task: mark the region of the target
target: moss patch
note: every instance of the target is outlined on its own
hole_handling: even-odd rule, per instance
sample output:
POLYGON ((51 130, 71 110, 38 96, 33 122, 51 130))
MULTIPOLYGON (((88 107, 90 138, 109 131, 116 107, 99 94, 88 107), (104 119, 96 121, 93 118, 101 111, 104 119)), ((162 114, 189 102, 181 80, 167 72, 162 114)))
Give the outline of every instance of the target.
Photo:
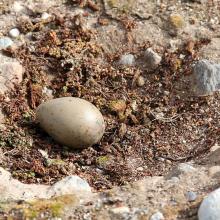
POLYGON ((33 219, 37 218, 42 215, 47 219, 51 217, 58 217, 62 216, 63 212, 67 206, 73 205, 77 204, 78 200, 74 195, 64 195, 66 196, 62 196, 50 199, 42 199, 21 203, 23 204, 11 204, 3 205, 5 204, 0 204, 1 211, 8 214, 9 218, 11 216, 22 216, 22 219, 33 219))

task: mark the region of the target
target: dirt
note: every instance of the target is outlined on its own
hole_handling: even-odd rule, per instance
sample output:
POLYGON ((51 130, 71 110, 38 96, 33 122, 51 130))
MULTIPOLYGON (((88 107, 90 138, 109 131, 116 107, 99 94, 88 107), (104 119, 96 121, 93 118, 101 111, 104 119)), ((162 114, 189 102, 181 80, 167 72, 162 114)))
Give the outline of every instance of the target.
POLYGON ((156 51, 162 56, 162 62, 155 70, 149 71, 141 64, 145 61, 143 54, 146 49, 155 46, 149 39, 138 43, 131 37, 139 18, 126 12, 120 17, 107 13, 102 2, 96 3, 89 1, 68 1, 66 7, 72 10, 79 8, 86 10, 81 15, 61 14, 55 11, 52 17, 43 22, 36 19, 40 14, 32 13, 29 20, 18 20, 18 26, 23 34, 33 33, 31 40, 22 46, 4 51, 9 56, 17 58, 25 68, 24 81, 13 90, 1 97, 1 104, 7 117, 6 130, 0 134, 0 144, 4 157, 0 165, 12 172, 13 176, 25 183, 42 183, 51 184, 67 175, 76 174, 86 179, 93 188, 97 190, 109 189, 113 187, 137 180, 147 176, 164 175, 174 166, 178 163, 193 160, 199 163, 213 145, 219 141, 219 116, 220 97, 218 93, 210 97, 195 97, 190 95, 190 77, 193 63, 199 58, 198 54, 202 48, 210 43, 210 39, 206 38, 184 40, 176 50, 171 52, 167 46, 157 47, 156 51), (106 130, 101 142, 90 148, 80 151, 73 151, 56 143, 41 129, 35 119, 35 110, 40 103, 49 99, 43 92, 44 87, 52 89, 54 98, 66 96, 80 97, 90 101, 100 109, 106 121, 106 130), (117 24, 125 34, 123 44, 118 44, 114 50, 100 44, 100 34, 107 25, 117 24), (123 67, 116 64, 118 60, 123 53, 130 53, 136 55, 137 61, 135 67, 123 67), (139 76, 143 76, 146 80, 144 86, 138 87, 137 82, 139 76), (50 162, 43 156, 39 149, 46 151, 49 156, 50 162), (89 23, 95 17, 95 24, 87 27, 89 23))

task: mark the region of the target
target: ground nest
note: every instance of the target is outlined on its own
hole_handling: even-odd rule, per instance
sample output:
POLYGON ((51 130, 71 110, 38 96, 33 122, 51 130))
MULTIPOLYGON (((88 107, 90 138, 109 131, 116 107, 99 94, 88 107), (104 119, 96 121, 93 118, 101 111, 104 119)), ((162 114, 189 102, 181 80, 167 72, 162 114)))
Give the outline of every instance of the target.
MULTIPOLYGON (((8 55, 20 60, 25 69, 23 82, 13 90, 0 98, 7 119, 6 128, 0 135, 0 145, 4 158, 0 165, 11 171, 14 177, 25 183, 40 183, 51 184, 68 175, 78 175, 88 181, 92 187, 98 190, 111 188, 116 185, 120 185, 137 180, 146 176, 163 175, 177 163, 193 160, 198 161, 219 140, 220 134, 219 126, 220 118, 219 110, 220 98, 219 93, 211 97, 195 97, 186 95, 190 86, 188 77, 191 73, 192 64, 198 59, 197 53, 201 47, 210 41, 206 39, 199 41, 189 41, 176 51, 171 53, 165 48, 159 52, 162 56, 162 63, 154 70, 143 69, 143 51, 152 46, 149 41, 142 45, 133 45, 132 49, 123 45, 119 45, 117 53, 109 54, 96 41, 97 31, 85 29, 80 16, 66 17, 53 16, 43 23, 22 21, 19 26, 23 33, 34 32, 31 41, 19 48, 3 51, 8 55), (39 126, 35 119, 35 111, 38 105, 50 98, 44 88, 52 90, 54 98, 67 96, 80 97, 93 103, 103 114, 106 124, 106 130, 101 142, 90 148, 78 151, 73 151, 53 141, 39 126), (126 53, 133 53, 138 60, 136 65, 132 67, 125 67, 117 65, 119 56, 126 53), (137 81, 140 76, 145 77, 145 84, 139 87, 137 81), (184 97, 182 91, 186 91, 184 97)), ((124 27, 128 33, 133 26, 123 22, 124 27)))

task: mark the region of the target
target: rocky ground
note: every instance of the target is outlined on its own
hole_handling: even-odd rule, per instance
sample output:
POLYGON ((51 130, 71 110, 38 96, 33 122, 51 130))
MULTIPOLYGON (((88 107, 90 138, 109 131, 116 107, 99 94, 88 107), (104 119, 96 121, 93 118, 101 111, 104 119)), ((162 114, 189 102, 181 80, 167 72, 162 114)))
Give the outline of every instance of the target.
MULTIPOLYGON (((0 47, 1 51, 0 74, 0 147, 0 165, 13 175, 2 180, 12 181, 11 190, 17 183, 22 189, 14 199, 23 201, 18 203, 6 194, 1 207, 2 216, 12 216, 12 218, 35 218, 39 219, 52 218, 94 219, 196 219, 198 208, 204 196, 218 187, 219 169, 218 152, 217 148, 219 141, 219 91, 220 35, 220 2, 216 0, 191 1, 117 0, 89 1, 91 0, 21 1, 0 1, 0 47), (35 111, 39 104, 47 100, 64 96, 71 96, 83 98, 93 103, 103 114, 106 124, 106 131, 100 143, 84 150, 71 150, 55 142, 40 128, 35 116, 35 111), (26 184, 52 184, 69 175, 78 175, 89 183, 94 194, 81 200, 65 198, 54 199, 52 194, 45 196, 38 196, 34 193, 22 198, 21 193, 30 189, 26 184), (39 199, 33 204, 26 200, 39 199)), ((48 186, 42 185, 42 191, 48 190, 48 186)), ((8 184, 2 183, 5 188, 8 184)))

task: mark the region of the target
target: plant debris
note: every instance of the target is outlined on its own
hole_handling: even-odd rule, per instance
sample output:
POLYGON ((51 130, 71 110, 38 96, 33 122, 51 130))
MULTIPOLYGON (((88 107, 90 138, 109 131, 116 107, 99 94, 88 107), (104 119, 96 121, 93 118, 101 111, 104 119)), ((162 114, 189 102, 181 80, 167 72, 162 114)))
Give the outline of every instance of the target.
MULTIPOLYGON (((20 60, 26 70, 23 82, 12 91, 0 97, 4 112, 7 116, 6 130, 0 133, 0 145, 3 151, 4 159, 0 161, 0 165, 10 170, 14 177, 25 183, 39 183, 52 184, 67 175, 76 174, 86 179, 96 190, 108 189, 146 176, 163 175, 173 166, 177 163, 203 157, 215 143, 219 141, 220 133, 219 125, 220 119, 219 109, 220 105, 220 95, 216 94, 212 97, 193 97, 181 92, 189 90, 189 77, 192 65, 197 58, 198 51, 204 45, 208 44, 210 40, 192 41, 188 42, 176 51, 172 53, 165 49, 160 51, 163 55, 162 63, 155 70, 149 71, 140 65, 132 67, 126 67, 116 66, 115 61, 125 52, 135 54, 141 59, 141 55, 150 45, 149 41, 142 45, 134 45, 133 49, 126 49, 126 45, 121 46, 116 54, 108 54, 102 47, 96 43, 96 31, 86 29, 81 15, 70 17, 66 16, 62 19, 58 16, 43 24, 26 22, 21 23, 23 32, 34 31, 33 41, 15 50, 6 52, 20 60), (41 129, 35 119, 35 110, 37 106, 48 98, 42 91, 46 87, 53 91, 54 98, 68 96, 84 98, 98 107, 104 116, 106 123, 106 131, 102 140, 99 144, 81 151, 71 151, 55 142, 41 129), (146 80, 139 87, 136 82, 139 76, 146 76, 146 80), (41 152, 46 152, 47 157, 41 152)), ((92 1, 72 1, 82 7, 88 7, 94 11, 99 11, 98 6, 92 1)), ((124 24, 128 31, 135 26, 128 22, 124 24)), ((103 25, 108 24, 106 20, 101 19, 97 21, 103 25)))

